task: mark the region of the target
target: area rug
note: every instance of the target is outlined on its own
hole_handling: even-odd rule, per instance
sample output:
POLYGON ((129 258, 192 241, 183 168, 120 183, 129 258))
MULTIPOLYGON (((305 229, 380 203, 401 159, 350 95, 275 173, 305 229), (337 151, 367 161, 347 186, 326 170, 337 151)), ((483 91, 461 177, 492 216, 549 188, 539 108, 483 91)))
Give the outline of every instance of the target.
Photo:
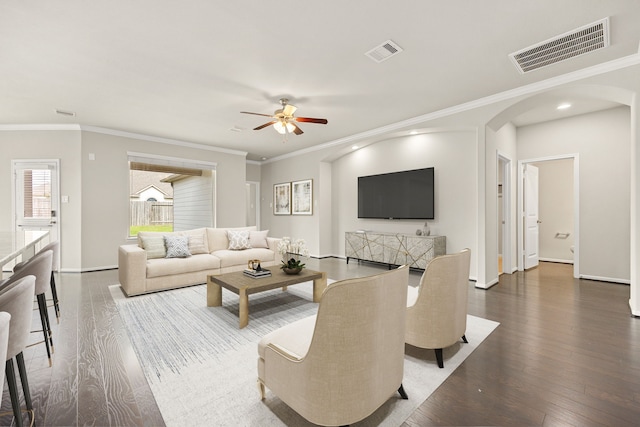
MULTIPOLYGON (((276 290, 253 295, 249 298, 249 326, 238 330, 238 296, 223 289, 223 307, 206 307, 206 285, 197 286, 125 299, 118 284, 109 288, 159 408, 167 426, 199 425, 208 426, 312 426, 268 390, 265 401, 260 400, 257 384, 257 344, 263 335, 293 321, 315 314, 318 306, 312 302, 312 284, 309 282, 289 287, 287 291, 276 290)), ((464 360, 498 326, 496 322, 468 315, 467 337, 470 344, 457 344, 444 351, 445 369, 438 369, 433 350, 412 349, 406 353, 403 385, 409 397, 406 401, 395 395, 372 415, 354 426, 400 426, 415 410, 464 360)))

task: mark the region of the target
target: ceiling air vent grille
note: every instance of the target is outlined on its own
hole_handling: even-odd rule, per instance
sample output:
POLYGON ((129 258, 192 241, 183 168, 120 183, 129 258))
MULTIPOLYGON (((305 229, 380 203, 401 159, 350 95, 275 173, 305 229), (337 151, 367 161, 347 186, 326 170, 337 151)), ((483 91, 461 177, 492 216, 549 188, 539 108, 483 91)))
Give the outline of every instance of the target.
POLYGON ((404 50, 394 42, 388 39, 387 41, 365 53, 365 55, 372 59, 374 61, 378 63, 382 62, 399 53, 404 50))
POLYGON ((609 20, 606 18, 545 41, 511 54, 509 56, 521 73, 526 73, 541 68, 596 50, 602 49, 609 46, 609 20))

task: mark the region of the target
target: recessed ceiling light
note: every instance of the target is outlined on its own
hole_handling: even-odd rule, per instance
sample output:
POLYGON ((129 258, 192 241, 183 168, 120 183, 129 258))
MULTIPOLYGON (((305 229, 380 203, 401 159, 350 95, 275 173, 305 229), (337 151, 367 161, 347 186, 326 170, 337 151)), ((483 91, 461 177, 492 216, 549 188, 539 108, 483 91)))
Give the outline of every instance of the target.
POLYGON ((409 133, 412 135, 414 135, 418 134, 418 131, 417 130, 413 130, 409 133))
POLYGON ((243 129, 236 126, 232 127, 234 128, 230 128, 230 131, 237 132, 241 132, 243 129))
POLYGON ((267 157, 262 157, 261 160, 263 161, 267 160, 267 157))
POLYGON ((569 103, 563 103, 557 106, 558 111, 559 110, 562 110, 567 109, 571 107, 571 104, 569 103))
POLYGON ((359 148, 357 145, 354 145, 350 148, 353 150, 355 150, 359 148))

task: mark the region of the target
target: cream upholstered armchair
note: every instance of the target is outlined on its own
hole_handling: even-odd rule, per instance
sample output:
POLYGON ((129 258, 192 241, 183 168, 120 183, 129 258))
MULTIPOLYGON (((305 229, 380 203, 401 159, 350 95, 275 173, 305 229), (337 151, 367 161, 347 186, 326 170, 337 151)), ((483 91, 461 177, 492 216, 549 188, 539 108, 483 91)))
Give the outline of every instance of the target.
POLYGON ((408 291, 407 306, 406 329, 405 336, 407 344, 417 347, 435 350, 437 362, 440 368, 444 368, 443 355, 443 349, 452 345, 461 339, 466 343, 466 328, 470 259, 470 249, 465 249, 458 253, 436 257, 427 266, 417 288, 410 287, 408 291))
POLYGON ((373 276, 335 282, 326 288, 319 304, 317 315, 292 323, 266 335, 258 344, 258 382, 263 400, 266 386, 285 403, 308 421, 325 426, 347 425, 366 418, 398 391, 402 398, 408 398, 402 387, 404 363, 404 336, 409 268, 403 267, 373 276))

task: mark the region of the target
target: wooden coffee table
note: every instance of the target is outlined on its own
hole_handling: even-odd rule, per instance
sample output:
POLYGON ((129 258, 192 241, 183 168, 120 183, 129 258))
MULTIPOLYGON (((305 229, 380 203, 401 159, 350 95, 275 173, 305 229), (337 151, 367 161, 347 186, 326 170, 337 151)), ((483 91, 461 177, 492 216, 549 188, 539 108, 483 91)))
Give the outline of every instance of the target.
POLYGON ((248 295, 279 288, 286 292, 287 286, 293 285, 313 280, 313 302, 319 302, 322 294, 327 285, 327 280, 326 273, 305 269, 296 275, 288 275, 283 272, 277 267, 270 268, 272 274, 270 277, 262 278, 252 278, 244 275, 242 271, 234 272, 218 275, 209 275, 207 279, 207 307, 222 306, 222 287, 239 295, 239 328, 245 328, 248 324, 248 295))

